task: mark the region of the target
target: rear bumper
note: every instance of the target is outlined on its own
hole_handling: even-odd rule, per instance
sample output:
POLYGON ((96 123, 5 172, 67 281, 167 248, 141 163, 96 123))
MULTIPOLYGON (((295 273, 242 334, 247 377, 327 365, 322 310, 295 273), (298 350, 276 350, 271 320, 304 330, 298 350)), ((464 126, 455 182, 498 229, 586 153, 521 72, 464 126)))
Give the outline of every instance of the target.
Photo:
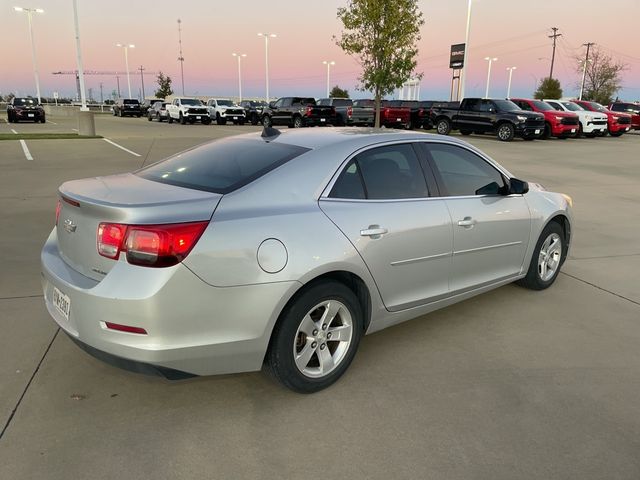
POLYGON ((192 375, 207 375, 260 370, 265 355, 273 326, 285 301, 298 286, 297 282, 285 282, 222 288, 213 287, 205 283, 182 263, 172 267, 156 269, 132 266, 123 260, 117 262, 108 274, 99 282, 82 275, 68 266, 58 252, 55 229, 45 244, 41 254, 42 285, 46 307, 53 320, 71 337, 93 355, 118 366, 139 371, 159 371, 165 377, 168 370, 182 372, 177 376, 192 375), (68 296, 71 306, 68 320, 53 304, 54 287, 68 296), (148 334, 135 334, 108 329, 105 322, 110 322, 144 328, 148 334), (135 364, 147 365, 142 367, 131 367, 135 364))
POLYGON ((337 120, 335 116, 303 116, 303 122, 305 126, 312 126, 325 125, 327 124, 332 125, 336 125, 337 120))
POLYGON ((31 111, 26 110, 18 111, 14 111, 14 115, 17 120, 23 120, 38 121, 45 117, 44 112, 31 110, 31 111))

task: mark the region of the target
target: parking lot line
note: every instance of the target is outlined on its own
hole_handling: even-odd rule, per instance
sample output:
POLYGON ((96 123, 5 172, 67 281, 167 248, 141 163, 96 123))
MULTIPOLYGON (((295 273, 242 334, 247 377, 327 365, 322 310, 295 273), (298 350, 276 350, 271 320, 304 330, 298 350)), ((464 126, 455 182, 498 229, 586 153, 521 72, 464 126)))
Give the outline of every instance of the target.
POLYGON ((11 129, 12 133, 17 134, 19 133, 14 129, 11 129))
POLYGON ((59 124, 50 120, 45 121, 48 123, 50 123, 56 125, 57 125, 59 124))
POLYGON ((73 128, 70 130, 77 132, 78 132, 78 129, 73 128))
POLYGON ((34 159, 33 158, 24 140, 20 140, 20 143, 22 147, 24 153, 27 160, 31 161, 34 159))
POLYGON ((141 155, 126 148, 116 143, 109 139, 105 138, 103 138, 103 140, 135 156, 140 157, 141 155))

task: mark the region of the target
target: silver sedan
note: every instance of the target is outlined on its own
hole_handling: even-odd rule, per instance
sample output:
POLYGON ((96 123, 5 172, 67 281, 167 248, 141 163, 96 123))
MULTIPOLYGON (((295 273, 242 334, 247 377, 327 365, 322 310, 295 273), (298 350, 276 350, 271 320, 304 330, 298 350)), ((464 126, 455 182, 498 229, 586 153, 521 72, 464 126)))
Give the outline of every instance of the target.
POLYGON ((530 289, 545 289, 553 283, 568 252, 571 236, 571 198, 517 179, 478 149, 455 139, 421 133, 359 129, 316 129, 282 132, 267 128, 261 135, 256 133, 210 142, 132 173, 65 182, 59 189, 55 226, 44 246, 41 257, 44 297, 49 313, 67 335, 90 354, 133 371, 159 373, 172 380, 192 376, 260 370, 265 364, 279 381, 297 392, 313 392, 333 384, 345 371, 353 359, 362 336, 515 281, 530 289))

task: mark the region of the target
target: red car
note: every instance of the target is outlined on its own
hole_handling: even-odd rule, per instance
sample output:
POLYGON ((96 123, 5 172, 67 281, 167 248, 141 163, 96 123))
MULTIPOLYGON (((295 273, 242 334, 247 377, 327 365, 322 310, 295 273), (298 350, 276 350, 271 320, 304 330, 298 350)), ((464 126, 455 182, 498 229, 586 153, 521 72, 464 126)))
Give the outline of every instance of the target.
MULTIPOLYGON (((381 103, 380 114, 380 125, 389 128, 407 128, 410 123, 411 109, 407 107, 395 107, 388 104, 384 99, 381 103)), ((375 100, 368 99, 366 100, 354 100, 353 105, 355 107, 373 107, 375 110, 375 100)))
POLYGON ((546 139, 552 136, 559 138, 565 138, 575 136, 579 128, 579 117, 575 114, 556 110, 545 102, 540 100, 530 99, 513 99, 509 99, 523 110, 536 112, 544 114, 545 120, 545 125, 543 135, 539 138, 546 139))
POLYGON ((624 113, 611 111, 599 103, 591 101, 579 100, 573 100, 573 102, 581 106, 586 110, 603 113, 607 115, 607 132, 614 137, 618 137, 631 129, 631 115, 624 113))
POLYGON ((636 103, 624 102, 615 102, 610 104, 608 108, 614 112, 623 112, 631 116, 631 128, 635 130, 640 130, 640 104, 636 103))

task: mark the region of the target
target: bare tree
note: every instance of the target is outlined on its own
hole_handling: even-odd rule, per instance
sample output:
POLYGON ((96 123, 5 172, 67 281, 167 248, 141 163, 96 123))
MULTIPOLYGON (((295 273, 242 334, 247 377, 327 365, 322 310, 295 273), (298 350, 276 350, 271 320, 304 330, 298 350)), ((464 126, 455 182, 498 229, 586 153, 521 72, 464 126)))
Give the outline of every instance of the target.
MULTIPOLYGON (((612 101, 615 97, 617 92, 621 89, 621 75, 623 71, 627 69, 627 65, 614 59, 595 45, 590 52, 586 67, 586 73, 584 69, 585 58, 576 57, 576 72, 582 76, 585 72, 585 79, 583 95, 583 99, 597 102, 606 105, 612 101)), ((579 90, 583 84, 580 80, 578 86, 579 90)))

